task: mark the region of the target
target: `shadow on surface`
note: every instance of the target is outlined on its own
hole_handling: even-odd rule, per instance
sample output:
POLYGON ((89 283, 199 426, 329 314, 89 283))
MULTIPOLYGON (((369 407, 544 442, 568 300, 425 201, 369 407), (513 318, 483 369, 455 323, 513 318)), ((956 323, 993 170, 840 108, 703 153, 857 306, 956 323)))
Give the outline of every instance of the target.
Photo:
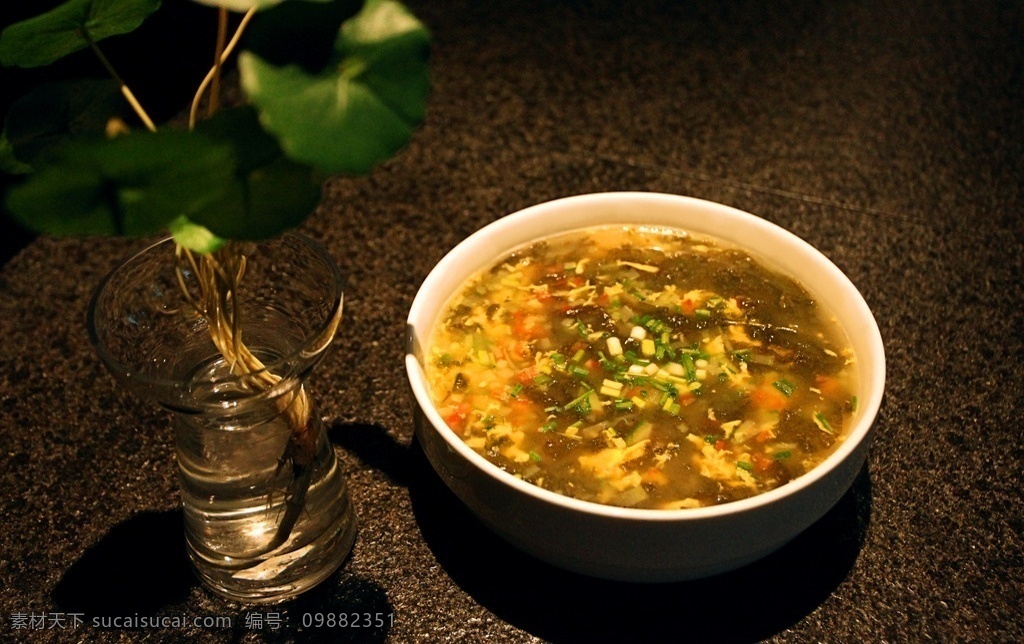
POLYGON ((751 642, 765 639, 797 623, 824 602, 849 573, 862 547, 870 513, 870 482, 865 468, 849 493, 825 516, 777 552, 744 568, 703 580, 661 584, 637 584, 594 579, 555 568, 518 551, 493 534, 455 497, 431 469, 417 443, 417 458, 429 472, 411 490, 413 510, 428 545, 450 576, 480 603, 505 620, 547 641, 655 641, 687 635, 687 639, 727 642, 751 642))
POLYGON ((409 487, 413 510, 428 545, 450 577, 481 604, 503 620, 551 642, 664 640, 686 634, 688 639, 734 642, 758 641, 785 630, 815 610, 847 576, 862 547, 870 517, 871 495, 869 474, 865 466, 851 489, 830 512, 779 551, 739 570, 703 580, 663 584, 635 584, 595 579, 557 569, 515 549, 485 527, 453 494, 431 468, 417 441, 409 448, 395 443, 380 427, 350 425, 331 433, 337 442, 399 483, 409 487))
MULTIPOLYGON (((319 585, 296 598, 276 605, 244 605, 226 601, 208 592, 199 599, 199 608, 189 607, 189 595, 199 583, 192 571, 186 551, 182 511, 143 512, 118 525, 82 555, 64 574, 53 593, 54 602, 62 612, 84 614, 87 619, 144 615, 199 617, 217 614, 232 616, 234 640, 253 633, 266 642, 294 642, 297 631, 303 631, 302 641, 370 643, 385 642, 391 630, 394 611, 385 592, 377 583, 346 572, 345 565, 319 585), (250 621, 255 614, 263 619, 269 614, 279 615, 283 628, 250 621), (364 621, 358 627, 340 628, 336 620, 357 616, 364 621), (334 620, 334 627, 325 620, 334 620)), ((170 636, 181 641, 207 638, 212 631, 193 625, 172 629, 170 636)))
POLYGON ((385 591, 377 583, 346 572, 344 563, 340 570, 319 585, 294 599, 278 605, 262 607, 246 607, 245 610, 253 610, 264 614, 274 612, 279 613, 288 627, 277 631, 265 629, 259 631, 259 642, 296 642, 296 631, 302 631, 299 641, 365 644, 378 644, 386 641, 392 627, 391 620, 397 618, 385 591), (345 627, 341 626, 341 619, 359 621, 358 625, 345 627))
POLYGON ((186 552, 182 512, 176 511, 143 512, 119 524, 83 554, 64 574, 54 590, 54 601, 63 611, 84 613, 90 616, 122 615, 136 613, 151 613, 170 604, 184 602, 190 591, 198 582, 192 572, 186 552))
POLYGON ((433 472, 418 447, 414 450, 397 442, 387 433, 386 429, 378 425, 361 423, 336 423, 328 427, 328 436, 333 443, 356 455, 363 463, 386 475, 395 486, 414 487, 425 472, 433 472), (420 472, 424 466, 426 471, 420 472))

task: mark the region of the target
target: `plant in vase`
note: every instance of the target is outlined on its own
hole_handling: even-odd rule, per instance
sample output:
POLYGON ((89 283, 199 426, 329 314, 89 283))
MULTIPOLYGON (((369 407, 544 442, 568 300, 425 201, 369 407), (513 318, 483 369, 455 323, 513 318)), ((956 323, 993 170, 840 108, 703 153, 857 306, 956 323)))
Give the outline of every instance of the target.
POLYGON ((427 58, 430 34, 406 8, 392 0, 206 0, 218 25, 212 64, 180 121, 158 126, 101 49, 102 40, 132 31, 160 8, 160 0, 69 0, 49 12, 9 27, 0 35, 0 63, 25 67, 44 66, 82 50, 90 50, 109 78, 42 85, 11 106, 0 141, 0 167, 23 177, 7 194, 6 207, 21 222, 39 232, 60 235, 171 235, 115 269, 97 291, 89 310, 89 333, 105 363, 125 386, 175 412, 176 440, 189 553, 202 580, 217 593, 245 601, 278 601, 303 591, 331 573, 348 553, 355 533, 346 488, 304 381, 333 338, 341 316, 342 290, 336 267, 321 247, 290 232, 317 206, 323 181, 332 174, 365 172, 403 147, 422 118, 428 89, 427 58), (237 49, 238 83, 244 97, 225 107, 223 76, 237 49))

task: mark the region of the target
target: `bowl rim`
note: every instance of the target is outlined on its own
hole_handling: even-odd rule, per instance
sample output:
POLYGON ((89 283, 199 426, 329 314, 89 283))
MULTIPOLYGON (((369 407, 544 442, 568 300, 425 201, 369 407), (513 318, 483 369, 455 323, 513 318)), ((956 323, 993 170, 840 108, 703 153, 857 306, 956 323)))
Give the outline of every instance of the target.
MULTIPOLYGON (((428 421, 449 446, 479 471, 520 493, 563 509, 619 520, 655 522, 697 521, 755 511, 787 497, 795 496, 826 477, 870 440, 871 430, 883 398, 885 375, 885 354, 878 325, 862 295, 844 273, 820 251, 792 232, 763 218, 724 204, 688 196, 654 192, 626 191, 579 194, 542 202, 505 215, 478 229, 446 253, 425 278, 415 296, 407 318, 408 341, 405 358, 408 379, 417 403, 428 421), (845 439, 833 453, 806 473, 779 487, 741 500, 706 507, 675 509, 643 509, 615 506, 572 498, 521 480, 501 469, 471 448, 443 422, 430 396, 421 362, 422 351, 416 328, 420 310, 440 300, 434 293, 439 283, 464 261, 464 256, 491 242, 504 239, 523 222, 563 209, 615 203, 647 203, 704 209, 782 241, 789 247, 799 250, 829 277, 829 282, 842 288, 866 327, 862 330, 870 350, 870 383, 858 391, 857 416, 845 439)), ((499 243, 500 251, 473 260, 469 276, 528 241, 513 244, 499 243)), ((536 239, 587 227, 559 225, 536 239)), ((743 248, 769 265, 773 263, 755 248, 743 248)), ((598 226, 633 223, 623 218, 621 222, 603 221, 590 225, 598 226)), ((453 295, 453 291, 445 293, 439 312, 453 295)), ((695 234, 715 237, 714 233, 693 230, 695 234)), ((663 224, 650 224, 654 227, 670 228, 663 224)), ((844 324, 844 331, 849 334, 851 330, 844 324)))

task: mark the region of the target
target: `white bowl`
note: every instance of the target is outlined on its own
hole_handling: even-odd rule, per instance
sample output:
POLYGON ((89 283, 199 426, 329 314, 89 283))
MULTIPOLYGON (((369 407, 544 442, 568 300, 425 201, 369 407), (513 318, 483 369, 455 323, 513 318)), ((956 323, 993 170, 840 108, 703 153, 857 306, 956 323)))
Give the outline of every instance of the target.
POLYGON ((847 277, 819 251, 789 232, 756 216, 716 203, 675 195, 628 192, 581 195, 540 204, 501 218, 470 236, 446 255, 425 279, 415 298, 408 317, 409 345, 405 368, 421 413, 417 415, 417 437, 434 469, 461 500, 496 533, 520 549, 554 565, 591 576, 624 581, 677 581, 710 576, 740 567, 774 552, 825 514, 849 489, 865 462, 874 418, 882 400, 885 374, 884 351, 878 327, 864 299, 847 277), (743 247, 766 264, 795 277, 838 318, 858 359, 858 405, 848 438, 826 460, 806 474, 774 490, 740 501, 698 509, 648 510, 616 507, 572 499, 514 478, 471 449, 445 423, 433 405, 422 366, 422 350, 447 302, 470 276, 503 257, 509 250, 542 237, 589 226, 625 223, 670 226, 723 239, 743 247))

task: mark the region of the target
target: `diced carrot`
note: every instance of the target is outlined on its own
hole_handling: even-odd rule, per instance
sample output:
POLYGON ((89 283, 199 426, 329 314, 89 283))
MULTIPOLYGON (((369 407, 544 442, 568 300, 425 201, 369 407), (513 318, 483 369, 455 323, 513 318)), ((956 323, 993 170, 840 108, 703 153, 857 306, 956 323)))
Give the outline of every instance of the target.
POLYGON ((512 328, 513 332, 518 339, 534 339, 539 337, 544 334, 544 328, 539 316, 526 313, 522 311, 516 311, 513 315, 512 328))
POLYGON ((640 477, 644 482, 656 485, 666 485, 668 482, 668 478, 664 472, 658 467, 651 467, 640 477))
POLYGON ((687 298, 682 300, 680 307, 682 311, 685 315, 692 315, 697 307, 697 303, 691 299, 687 298))
POLYGON ((716 441, 714 446, 716 450, 720 451, 726 449, 727 445, 725 441, 720 439, 716 441))
POLYGON ((532 383, 539 373, 537 366, 532 366, 521 370, 515 376, 516 381, 524 385, 532 383))
POLYGON ((536 404, 528 400, 520 399, 515 399, 510 403, 509 408, 508 420, 514 425, 521 426, 536 424, 540 417, 536 404))
POLYGON ((466 420, 473 407, 467 402, 462 402, 448 412, 444 417, 446 424, 455 431, 461 431, 465 428, 466 420))
POLYGON ((839 379, 833 376, 825 375, 818 375, 815 380, 816 386, 821 392, 824 397, 829 398, 835 398, 843 395, 843 388, 839 379))
POLYGON ((771 384, 764 384, 751 391, 749 395, 751 402, 756 406, 763 409, 778 411, 786 408, 789 403, 789 399, 780 391, 771 384))
POLYGON ((764 444, 774 438, 774 432, 768 429, 764 429, 755 436, 755 441, 760 444, 764 444))
POLYGON ((768 469, 773 465, 773 459, 765 454, 760 452, 756 452, 751 455, 755 472, 762 474, 768 471, 768 469))

